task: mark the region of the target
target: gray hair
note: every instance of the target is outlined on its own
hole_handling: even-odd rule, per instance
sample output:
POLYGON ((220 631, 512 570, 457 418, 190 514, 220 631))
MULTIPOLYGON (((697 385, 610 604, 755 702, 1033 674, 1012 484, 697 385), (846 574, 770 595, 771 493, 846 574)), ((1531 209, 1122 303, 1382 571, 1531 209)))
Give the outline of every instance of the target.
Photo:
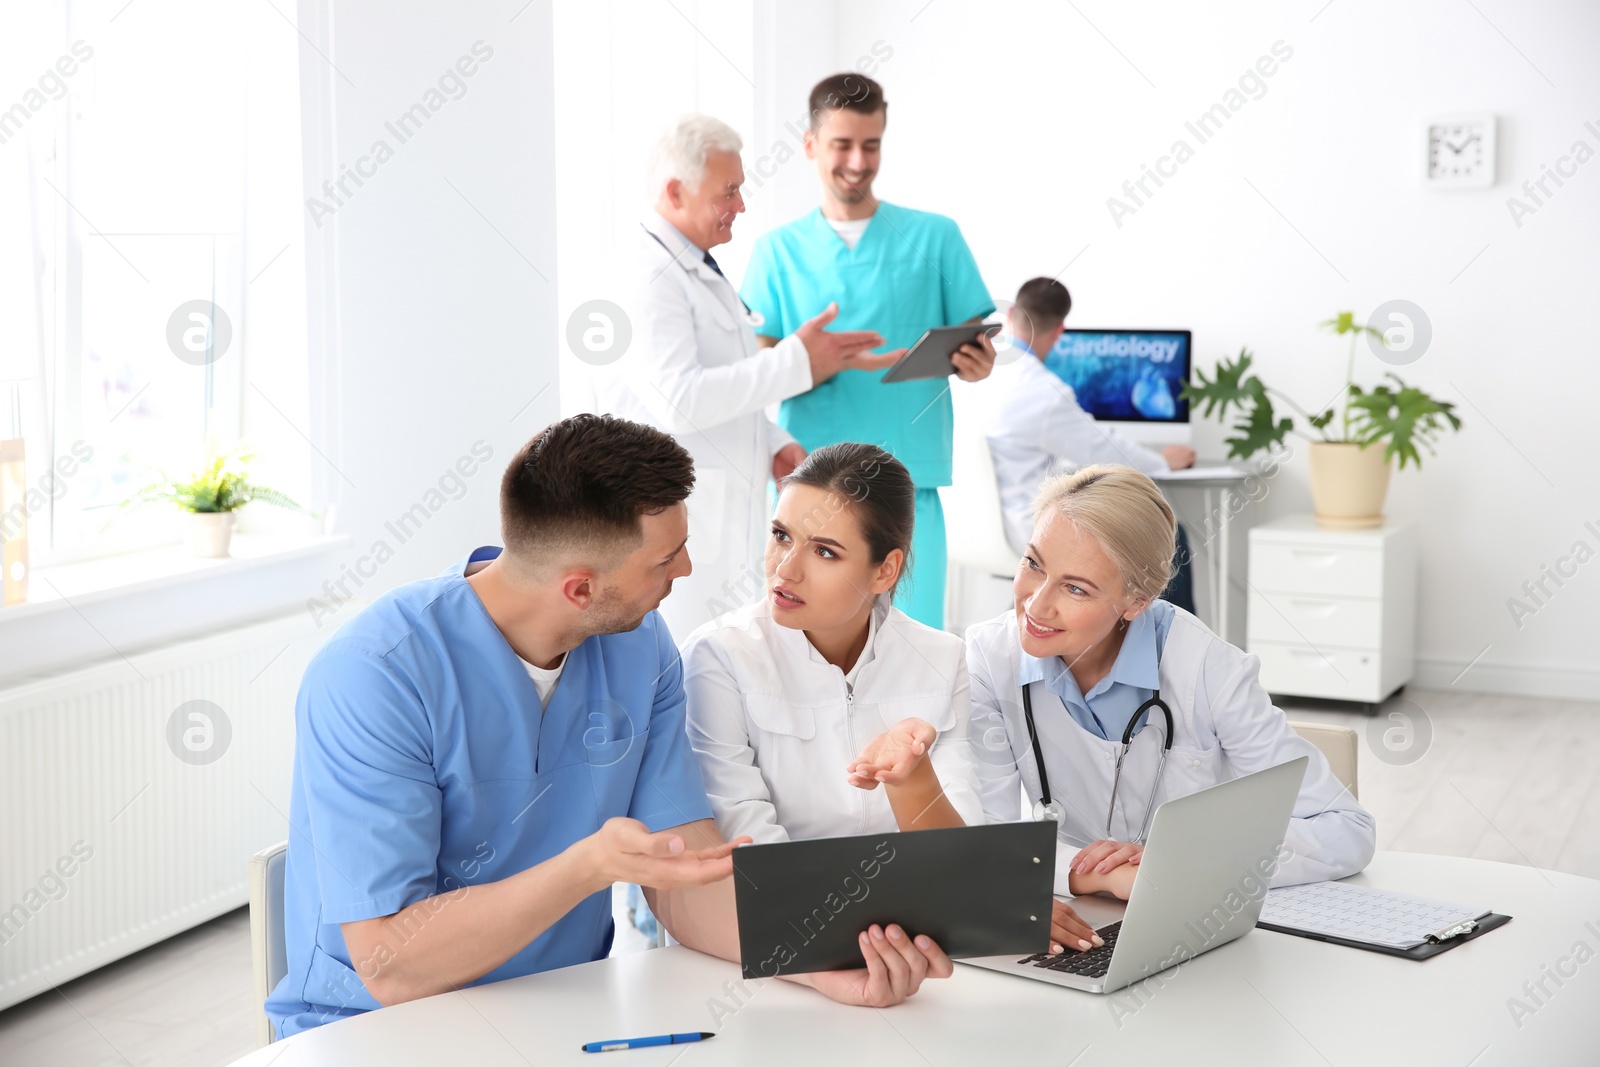
POLYGON ((714 151, 738 153, 742 148, 742 140, 734 129, 720 120, 703 114, 691 114, 681 119, 673 130, 659 141, 651 155, 649 171, 650 197, 659 197, 669 181, 675 178, 691 189, 696 189, 705 177, 708 154, 714 151))

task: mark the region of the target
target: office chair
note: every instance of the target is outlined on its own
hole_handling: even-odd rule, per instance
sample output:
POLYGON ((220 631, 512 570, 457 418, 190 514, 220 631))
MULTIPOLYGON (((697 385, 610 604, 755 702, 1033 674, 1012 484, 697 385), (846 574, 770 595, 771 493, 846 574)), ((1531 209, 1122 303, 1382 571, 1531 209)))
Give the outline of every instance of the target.
POLYGON ((1298 735, 1312 743, 1326 756, 1333 774, 1348 790, 1353 799, 1358 799, 1357 773, 1358 739, 1356 731, 1347 727, 1290 720, 1290 725, 1298 735))
POLYGON ((275 1030, 263 1007, 265 1000, 287 971, 284 925, 284 891, 287 845, 286 840, 254 854, 249 860, 248 877, 252 964, 258 1012, 258 1045, 264 1046, 276 1040, 275 1030))

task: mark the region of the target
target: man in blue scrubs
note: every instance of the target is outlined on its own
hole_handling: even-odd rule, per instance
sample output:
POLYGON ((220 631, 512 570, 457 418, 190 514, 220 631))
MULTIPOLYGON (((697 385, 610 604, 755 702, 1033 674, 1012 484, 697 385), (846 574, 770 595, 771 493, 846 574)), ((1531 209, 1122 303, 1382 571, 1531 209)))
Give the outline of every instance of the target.
MULTIPOLYGON (((759 238, 747 269, 741 296, 764 320, 757 340, 768 347, 835 302, 841 310, 833 325, 840 330, 877 330, 891 348, 907 348, 930 328, 979 321, 995 309, 960 230, 952 219, 883 202, 871 193, 878 168, 887 110, 881 85, 859 73, 827 77, 812 90, 805 151, 816 165, 823 194, 820 208, 759 238)), ((906 465, 918 489, 910 571, 896 605, 923 624, 943 628, 946 566, 945 525, 936 487, 951 484, 953 412, 946 378, 882 384, 883 371, 848 370, 781 404, 779 424, 807 450, 854 440, 879 444, 906 465)), ((954 372, 968 382, 987 377, 994 364, 993 344, 974 326, 974 340, 955 355, 954 372)))
MULTIPOLYGON (((685 945, 728 958, 739 956, 729 853, 712 820, 695 756, 686 739, 681 662, 656 607, 689 568, 685 503, 694 481, 691 456, 665 433, 618 418, 583 414, 548 426, 513 458, 500 488, 503 548, 478 548, 438 578, 411 583, 380 598, 337 632, 309 665, 299 691, 284 914, 288 969, 265 1005, 281 1037, 353 1014, 445 991, 602 958, 612 941, 610 886, 619 881, 644 885, 652 908, 685 945)), ((949 975, 952 965, 936 945, 899 941, 863 944, 865 969, 806 976, 808 983, 837 1000, 882 1006, 911 996, 924 977, 949 975)))

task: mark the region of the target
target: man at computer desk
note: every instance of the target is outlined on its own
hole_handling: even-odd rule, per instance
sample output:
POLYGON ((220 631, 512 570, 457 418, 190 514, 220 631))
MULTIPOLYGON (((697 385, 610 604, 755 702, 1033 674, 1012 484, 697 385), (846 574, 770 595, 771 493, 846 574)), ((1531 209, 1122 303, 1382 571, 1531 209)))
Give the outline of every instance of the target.
MULTIPOLYGON (((1097 421, 1080 405, 1072 387, 1045 367, 1045 359, 1061 336, 1072 298, 1061 282, 1041 277, 1023 283, 1008 316, 1007 334, 996 342, 997 360, 991 377, 967 390, 977 426, 987 439, 995 469, 1009 542, 1022 555, 1032 528, 1031 498, 1048 475, 1092 464, 1123 464, 1152 475, 1194 465, 1195 451, 1185 444, 1168 444, 1158 452, 1097 421)), ((1175 576, 1162 597, 1191 612, 1194 608, 1188 544, 1184 529, 1178 526, 1175 576)))

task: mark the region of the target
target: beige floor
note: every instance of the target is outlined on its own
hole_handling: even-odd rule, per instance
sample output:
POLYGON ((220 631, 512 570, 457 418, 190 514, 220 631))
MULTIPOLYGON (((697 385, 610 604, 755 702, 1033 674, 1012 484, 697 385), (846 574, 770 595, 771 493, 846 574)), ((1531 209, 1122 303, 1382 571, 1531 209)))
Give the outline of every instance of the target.
MULTIPOLYGON (((1600 704, 1418 690, 1390 700, 1376 722, 1352 713, 1288 704, 1291 718, 1341 723, 1362 732, 1359 796, 1378 818, 1379 848, 1458 855, 1545 867, 1600 879, 1600 704)), ((0 1013, 0 1062, 9 1067, 36 1065, 211 1065, 230 1062, 253 1048, 254 996, 249 972, 248 918, 241 910, 0 1013)), ((639 951, 648 946, 621 922, 616 951, 639 951)))

